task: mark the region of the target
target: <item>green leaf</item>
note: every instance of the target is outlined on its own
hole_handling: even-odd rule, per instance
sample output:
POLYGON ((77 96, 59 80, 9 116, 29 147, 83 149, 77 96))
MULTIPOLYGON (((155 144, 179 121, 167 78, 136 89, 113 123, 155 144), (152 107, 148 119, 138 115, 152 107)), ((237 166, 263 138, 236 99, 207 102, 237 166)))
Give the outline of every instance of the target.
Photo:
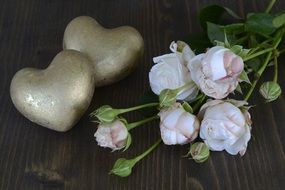
POLYGON ((228 13, 230 15, 234 18, 238 19, 242 19, 238 15, 228 8, 227 7, 223 7, 218 5, 210 5, 200 10, 199 17, 200 23, 203 29, 206 30, 207 24, 207 22, 215 23, 218 24, 221 18, 224 13, 228 13))
POLYGON ((223 42, 217 40, 213 41, 217 44, 215 45, 218 46, 226 47, 227 45, 223 42))
POLYGON ((219 41, 223 42, 225 38, 225 35, 223 29, 218 25, 213 23, 207 22, 207 33, 208 37, 213 44, 216 42, 214 41, 219 41))
POLYGON ((186 37, 185 37, 183 41, 185 41, 191 48, 196 54, 203 53, 204 53, 206 49, 212 45, 207 36, 207 34, 203 33, 195 33, 197 34, 192 34, 186 37))
POLYGON ((123 151, 123 152, 127 150, 130 146, 132 142, 132 138, 129 132, 128 134, 126 142, 126 145, 123 151))
POLYGON ((193 109, 192 108, 188 103, 184 101, 182 105, 185 111, 192 114, 193 113, 193 109))
POLYGON ((223 27, 227 33, 239 34, 240 33, 244 32, 244 23, 233 23, 235 24, 231 24, 223 26, 223 27))
POLYGON ((243 70, 239 77, 239 79, 243 82, 247 82, 245 83, 251 84, 251 83, 246 72, 244 71, 246 70, 243 70))
POLYGON ((275 32, 276 28, 273 24, 273 19, 275 18, 271 15, 266 13, 258 13, 250 15, 246 21, 245 26, 245 30, 251 32, 259 34, 265 36, 267 36, 275 32))
POLYGON ((215 23, 219 23, 219 21, 224 12, 224 8, 218 5, 211 5, 201 9, 201 10, 199 14, 199 18, 200 22, 201 25, 204 30, 207 28, 207 22, 215 23))
POLYGON ((285 24, 285 13, 282 14, 277 16, 273 19, 273 23, 274 27, 278 28, 285 24))
MULTIPOLYGON (((154 102, 159 102, 159 96, 158 96, 155 94, 150 90, 146 91, 140 98, 139 101, 139 105, 141 105, 154 102)), ((143 116, 148 117, 155 115, 159 112, 157 108, 155 107, 147 107, 149 108, 140 109, 139 111, 143 116)))
POLYGON ((230 31, 229 29, 228 33, 225 28, 225 26, 218 25, 213 23, 207 22, 207 33, 209 40, 213 43, 211 44, 216 45, 221 42, 224 43, 224 47, 229 48, 231 43, 235 41, 236 41, 236 39, 235 34, 230 31))
POLYGON ((243 49, 243 47, 239 45, 233 45, 235 46, 231 46, 229 49, 234 53, 237 55, 238 55, 242 58, 245 58, 248 54, 250 50, 248 49, 243 49))

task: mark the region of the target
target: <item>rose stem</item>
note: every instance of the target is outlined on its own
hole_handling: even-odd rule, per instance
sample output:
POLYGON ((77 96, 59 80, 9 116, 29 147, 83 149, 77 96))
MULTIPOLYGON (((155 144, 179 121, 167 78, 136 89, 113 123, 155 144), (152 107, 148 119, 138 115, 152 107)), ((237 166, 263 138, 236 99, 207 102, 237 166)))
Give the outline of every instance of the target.
MULTIPOLYGON (((250 89, 246 95, 244 100, 247 101, 250 97, 260 77, 265 70, 271 58, 273 52, 272 51, 268 53, 264 62, 259 70, 257 71, 255 80, 253 82, 250 89)), ((275 37, 276 40, 273 48, 276 49, 281 41, 282 39, 282 35, 283 31, 279 31, 276 35, 275 37)))
POLYGON ((265 12, 268 13, 270 12, 274 4, 275 4, 276 0, 271 0, 268 6, 267 7, 265 12))
POLYGON ((131 123, 127 125, 127 127, 128 131, 129 131, 134 128, 138 126, 142 125, 148 122, 155 120, 159 118, 156 114, 155 116, 147 118, 143 120, 131 123))
POLYGON ((191 81, 190 83, 186 83, 186 84, 174 90, 178 95, 180 93, 189 87, 192 83, 191 81))
POLYGON ((160 104, 158 103, 150 103, 142 105, 141 105, 129 108, 123 109, 118 109, 118 112, 119 114, 128 112, 144 108, 148 107, 152 107, 157 106, 160 104))
POLYGON ((135 162, 137 162, 144 158, 146 156, 152 151, 161 143, 161 139, 160 139, 150 147, 143 153, 135 158, 134 157, 135 162))
POLYGON ((274 56, 274 76, 273 80, 276 84, 277 83, 278 77, 278 67, 277 56, 274 56))
POLYGON ((193 107, 193 113, 197 112, 204 100, 205 100, 206 96, 204 93, 203 95, 199 100, 193 107))
POLYGON ((247 57, 243 60, 244 62, 259 56, 263 54, 267 53, 275 49, 273 48, 270 48, 263 50, 253 54, 247 57))

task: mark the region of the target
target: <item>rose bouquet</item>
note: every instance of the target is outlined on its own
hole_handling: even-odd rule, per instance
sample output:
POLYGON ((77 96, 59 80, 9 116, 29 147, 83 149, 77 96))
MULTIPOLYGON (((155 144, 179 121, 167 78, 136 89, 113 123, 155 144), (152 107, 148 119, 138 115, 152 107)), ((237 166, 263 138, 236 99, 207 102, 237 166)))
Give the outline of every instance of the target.
POLYGON ((141 105, 124 109, 117 109, 107 105, 101 107, 91 113, 91 117, 96 119, 99 123, 95 136, 99 146, 110 148, 112 151, 128 149, 132 142, 130 131, 136 127, 157 119, 161 120, 159 125, 161 138, 143 153, 135 158, 129 159, 121 158, 117 160, 110 173, 118 176, 125 177, 131 174, 132 168, 162 142, 167 145, 180 145, 191 144, 187 155, 199 163, 206 161, 210 155, 210 151, 225 151, 232 155, 244 155, 251 137, 251 131, 252 123, 249 111, 250 107, 247 102, 255 89, 261 76, 268 67, 274 67, 274 75, 272 81, 267 81, 259 86, 259 91, 268 103, 275 100, 281 95, 281 90, 278 84, 278 64, 277 59, 284 50, 285 13, 271 14, 270 12, 275 1, 272 0, 265 11, 260 13, 249 13, 245 19, 241 18, 230 9, 216 5, 209 6, 201 10, 200 15, 201 26, 206 30, 200 35, 201 39, 197 41, 198 36, 187 38, 188 43, 182 41, 172 42, 170 46, 171 53, 152 58, 154 63, 149 73, 150 88, 156 97, 157 101, 145 103, 141 105), (155 111, 154 115, 141 121, 130 123, 123 118, 122 114, 140 109, 150 109, 155 111), (225 13, 233 17, 238 22, 229 24, 222 24, 220 18, 225 13))

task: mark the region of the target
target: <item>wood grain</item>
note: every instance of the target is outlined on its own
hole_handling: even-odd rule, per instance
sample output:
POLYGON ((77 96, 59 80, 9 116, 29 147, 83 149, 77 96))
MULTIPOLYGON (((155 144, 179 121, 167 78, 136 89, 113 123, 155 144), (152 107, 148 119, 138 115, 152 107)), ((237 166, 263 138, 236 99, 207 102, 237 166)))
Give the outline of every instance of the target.
MULTIPOLYGON (((92 189, 137 190, 162 190, 173 189, 182 190, 189 189, 193 190, 222 189, 265 190, 269 189, 280 190, 285 188, 285 157, 284 153, 285 139, 285 95, 272 104, 263 104, 263 100, 256 93, 251 101, 258 105, 251 112, 253 117, 254 125, 252 132, 253 137, 249 144, 248 150, 244 157, 232 156, 222 152, 214 152, 209 160, 204 164, 197 164, 192 161, 181 157, 187 152, 188 146, 161 146, 137 166, 129 178, 123 179, 107 175, 115 160, 120 157, 132 157, 140 153, 147 147, 156 141, 159 136, 158 123, 154 122, 133 131, 133 146, 125 153, 118 152, 112 153, 108 150, 97 147, 93 136, 97 126, 93 123, 89 122, 88 113, 101 105, 110 104, 116 107, 127 107, 138 103, 138 97, 145 91, 149 90, 147 74, 152 64, 152 57, 158 55, 169 52, 168 47, 171 41, 181 39, 191 32, 201 32, 198 22, 197 13, 200 8, 213 3, 217 3, 231 8, 244 17, 248 11, 264 10, 268 1, 248 0, 229 1, 225 0, 89 0, 82 1, 74 0, 24 0, 0 0, 0 139, 0 190, 41 190, 45 189, 88 190, 92 189), (140 62, 140 66, 131 76, 116 84, 106 87, 96 89, 92 104, 87 112, 75 128, 66 133, 58 133, 38 126, 32 123, 19 114, 12 104, 9 94, 9 87, 11 79, 18 70, 25 67, 46 68, 53 58, 62 48, 62 38, 65 27, 70 20, 79 15, 88 15, 95 18, 106 27, 114 27, 122 25, 130 25, 138 29, 142 34, 145 41, 145 53, 140 62)), ((280 62, 280 86, 285 90, 285 68, 283 55, 280 62)), ((142 117, 137 113, 133 113, 126 116, 132 121, 138 120, 142 117)), ((275 11, 284 9, 285 2, 281 0, 276 3, 275 11)), ((268 71, 265 78, 269 80, 272 73, 268 71)))

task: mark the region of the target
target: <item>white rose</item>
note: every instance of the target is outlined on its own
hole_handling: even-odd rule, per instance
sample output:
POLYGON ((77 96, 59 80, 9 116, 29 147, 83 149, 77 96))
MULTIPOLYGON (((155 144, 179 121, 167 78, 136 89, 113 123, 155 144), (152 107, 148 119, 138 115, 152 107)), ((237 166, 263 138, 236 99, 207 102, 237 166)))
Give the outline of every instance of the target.
POLYGON ((114 150, 118 150, 123 148, 126 146, 126 142, 128 137, 128 131, 125 125, 122 121, 118 120, 115 120, 115 121, 111 123, 107 123, 101 124, 99 125, 97 130, 95 134, 94 135, 99 146, 103 147, 107 147, 112 149, 114 152, 114 150))
POLYGON ((200 136, 209 147, 214 151, 219 151, 226 150, 230 154, 235 155, 239 153, 243 156, 246 151, 248 142, 251 138, 250 127, 251 124, 250 115, 246 110, 241 111, 236 105, 242 106, 245 104, 243 100, 242 102, 228 100, 226 101, 216 100, 209 101, 202 106, 198 116, 202 118, 200 130, 200 136))
POLYGON ((172 107, 166 108, 161 110, 158 115, 160 116, 160 125, 161 137, 165 145, 185 144, 188 143, 194 140, 198 136, 199 126, 199 121, 196 116, 193 115, 185 111, 181 104, 179 103, 175 103, 172 107))
POLYGON ((153 58, 154 63, 156 63, 151 69, 149 74, 149 78, 150 84, 152 90, 155 94, 159 95, 162 90, 167 89, 176 89, 186 84, 193 83, 189 87, 184 90, 179 94, 178 93, 177 99, 182 100, 186 100, 184 99, 190 100, 196 97, 198 93, 198 89, 196 85, 192 80, 188 69, 186 65, 189 60, 194 57, 194 54, 188 45, 183 42, 178 42, 176 43, 172 43, 170 49, 175 53, 167 54, 153 58), (178 49, 182 49, 182 53, 177 50, 178 49))
POLYGON ((199 87, 205 94, 216 99, 221 99, 226 97, 229 93, 233 92, 236 88, 238 84, 238 77, 244 69, 244 64, 242 58, 232 52, 228 49, 221 46, 216 46, 209 49, 205 54, 201 54, 196 56, 188 62, 188 67, 190 71, 192 79, 199 87))

